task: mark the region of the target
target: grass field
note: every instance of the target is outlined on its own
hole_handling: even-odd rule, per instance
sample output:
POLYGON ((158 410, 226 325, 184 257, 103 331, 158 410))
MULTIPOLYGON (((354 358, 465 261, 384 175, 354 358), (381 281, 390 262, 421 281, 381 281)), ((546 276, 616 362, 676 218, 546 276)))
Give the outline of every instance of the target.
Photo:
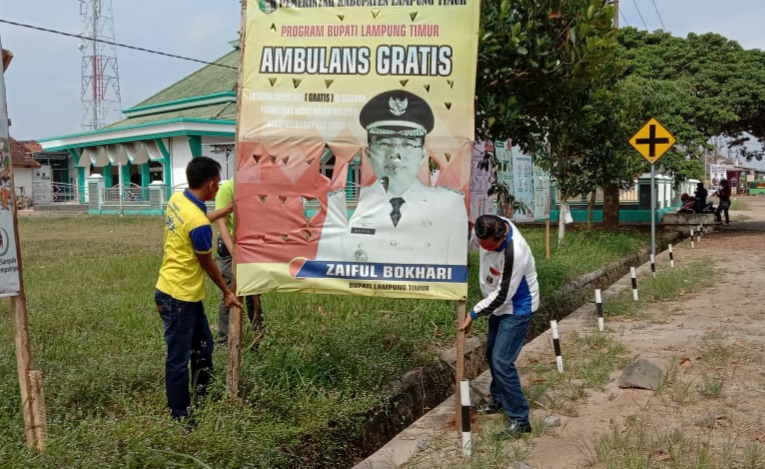
MULTIPOLYGON (((34 368, 43 372, 50 433, 49 448, 44 455, 34 455, 25 448, 8 300, 0 304, 5 321, 0 322, 0 389, 0 468, 129 468, 212 467, 216 468, 347 467, 351 457, 348 442, 356 440, 366 412, 379 407, 390 394, 389 383, 416 366, 432 366, 437 349, 451 345, 455 335, 456 304, 452 302, 380 299, 290 294, 266 294, 263 299, 267 334, 258 350, 244 354, 242 373, 245 401, 235 404, 224 399, 225 350, 216 350, 214 359, 218 378, 206 400, 197 409, 199 425, 192 433, 171 424, 165 408, 162 327, 153 302, 153 290, 161 255, 162 221, 155 217, 22 217, 20 226, 34 368)), ((610 233, 569 231, 565 247, 554 247, 552 260, 544 261, 544 231, 530 228, 523 230, 536 255, 543 297, 575 277, 635 251, 646 242, 646 236, 629 232, 610 233)), ((217 325, 217 305, 221 295, 209 285, 206 307, 214 330, 217 325)), ((469 306, 478 299, 475 258, 472 262, 469 306)), ((485 321, 478 322, 473 333, 485 331, 485 321)))

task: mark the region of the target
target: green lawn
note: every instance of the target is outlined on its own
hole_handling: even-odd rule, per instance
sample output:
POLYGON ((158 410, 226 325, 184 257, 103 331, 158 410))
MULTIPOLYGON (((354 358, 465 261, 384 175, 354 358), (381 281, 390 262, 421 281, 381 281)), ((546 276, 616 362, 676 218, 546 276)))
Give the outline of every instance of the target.
MULTIPOLYGON (((415 366, 431 366, 436 349, 451 345, 455 336, 456 303, 451 302, 358 298, 327 295, 269 294, 263 297, 267 333, 258 350, 244 354, 242 376, 245 400, 235 404, 224 399, 225 349, 214 352, 218 378, 208 399, 198 409, 199 428, 190 433, 170 424, 164 405, 162 325, 153 302, 153 290, 161 255, 162 221, 156 217, 22 217, 20 226, 34 368, 43 371, 50 432, 49 449, 44 455, 31 455, 25 447, 8 299, 0 304, 5 321, 0 322, 0 384, 0 468, 65 468, 264 467, 348 467, 347 440, 357 438, 366 412, 379 406, 391 392, 387 384, 415 366)), ((543 295, 553 291, 571 279, 637 250, 648 238, 635 233, 569 232, 565 248, 553 250, 553 259, 544 261, 544 231, 537 228, 523 230, 536 254, 543 295)), ((206 306, 211 324, 216 329, 219 293, 209 286, 206 306)), ((474 256, 468 307, 479 298, 474 256)), ((485 331, 486 320, 478 322, 475 332, 485 331)))

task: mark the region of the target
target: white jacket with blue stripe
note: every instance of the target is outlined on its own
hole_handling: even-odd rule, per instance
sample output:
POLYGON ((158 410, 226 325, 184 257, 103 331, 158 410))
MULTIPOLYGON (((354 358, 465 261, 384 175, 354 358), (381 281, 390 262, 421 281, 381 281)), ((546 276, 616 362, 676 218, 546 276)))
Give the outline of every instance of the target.
POLYGON ((534 257, 528 244, 514 224, 506 219, 502 219, 509 224, 508 236, 497 251, 490 251, 480 248, 480 286, 484 299, 477 303, 471 312, 472 319, 492 314, 500 316, 509 314, 524 315, 532 314, 539 308, 539 290, 534 257), (513 261, 509 263, 508 249, 511 245, 513 250, 513 261))

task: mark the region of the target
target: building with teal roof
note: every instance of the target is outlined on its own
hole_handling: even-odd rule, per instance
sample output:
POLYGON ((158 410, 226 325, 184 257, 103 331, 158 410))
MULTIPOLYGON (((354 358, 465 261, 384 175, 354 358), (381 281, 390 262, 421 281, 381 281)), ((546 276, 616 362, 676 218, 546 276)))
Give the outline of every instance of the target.
POLYGON ((222 179, 233 177, 234 157, 232 151, 235 138, 236 104, 239 52, 237 47, 231 52, 123 112, 126 118, 99 130, 39 140, 45 152, 67 152, 69 158, 58 176, 59 180, 73 185, 81 203, 88 203, 93 211, 94 194, 89 189, 98 187, 104 191, 100 197, 99 209, 109 205, 109 188, 117 188, 116 199, 126 199, 137 212, 158 208, 148 206, 150 188, 161 188, 165 199, 176 188, 185 184, 185 167, 192 158, 199 156, 209 156, 220 162, 223 169, 222 179), (121 179, 123 186, 121 195, 118 185, 121 179))

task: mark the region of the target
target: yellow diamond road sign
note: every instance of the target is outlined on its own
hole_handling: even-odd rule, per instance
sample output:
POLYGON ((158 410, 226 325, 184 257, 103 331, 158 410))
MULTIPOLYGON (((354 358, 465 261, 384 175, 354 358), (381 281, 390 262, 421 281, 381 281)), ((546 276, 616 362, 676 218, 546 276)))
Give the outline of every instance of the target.
POLYGON ((676 140, 656 119, 652 118, 630 139, 630 144, 652 165, 667 151, 675 144, 676 140))

